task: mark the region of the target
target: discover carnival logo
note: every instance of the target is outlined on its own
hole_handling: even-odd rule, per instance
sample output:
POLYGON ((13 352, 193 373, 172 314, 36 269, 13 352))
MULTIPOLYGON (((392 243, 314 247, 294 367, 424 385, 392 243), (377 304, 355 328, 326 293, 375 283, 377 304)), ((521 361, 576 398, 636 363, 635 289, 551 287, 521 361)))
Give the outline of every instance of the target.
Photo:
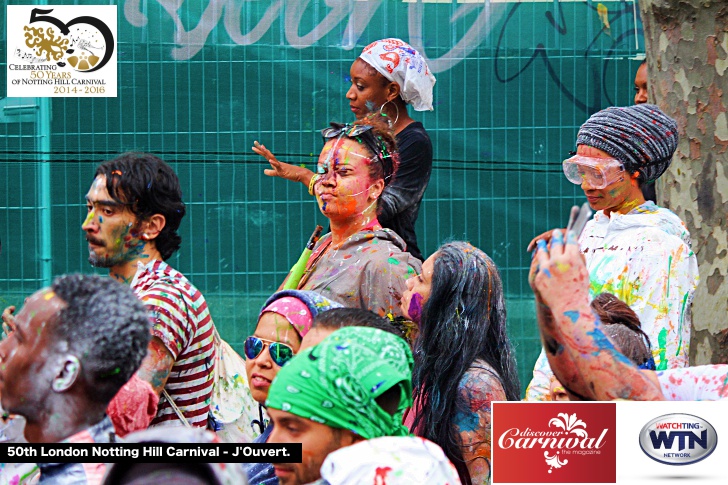
POLYGON ((715 428, 707 421, 697 416, 686 414, 668 414, 656 418, 650 421, 640 430, 639 443, 642 450, 647 456, 658 462, 669 465, 689 465, 700 461, 712 454, 717 445, 717 434, 715 428))
POLYGON ((493 433, 494 440, 493 455, 493 483, 588 482, 606 482, 616 478, 615 407, 609 403, 518 403, 511 409, 498 409, 503 403, 494 408, 493 433), (526 468, 522 464, 527 462, 532 464, 526 468))
POLYGON ((106 5, 55 5, 41 8, 31 5, 7 5, 7 97, 115 97, 117 92, 116 39, 117 7, 106 5))

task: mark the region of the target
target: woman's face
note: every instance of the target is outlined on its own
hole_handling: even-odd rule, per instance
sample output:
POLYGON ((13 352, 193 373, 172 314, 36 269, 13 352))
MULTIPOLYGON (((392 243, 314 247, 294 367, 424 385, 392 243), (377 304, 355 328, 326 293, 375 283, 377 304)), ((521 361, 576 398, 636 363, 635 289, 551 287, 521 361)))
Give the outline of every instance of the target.
POLYGON ((421 322, 422 309, 429 298, 431 293, 432 278, 434 269, 434 263, 438 253, 434 253, 422 264, 422 272, 418 275, 409 278, 406 282, 407 289, 403 294, 401 299, 400 306, 404 316, 418 324, 421 322))
MULTIPOLYGON (((641 191, 636 180, 637 174, 630 175, 628 172, 624 171, 623 176, 618 178, 616 181, 605 187, 600 189, 595 188, 589 184, 588 178, 584 178, 581 187, 585 194, 591 208, 596 211, 603 210, 607 216, 612 212, 617 212, 626 213, 644 201, 641 195, 641 191)), ((579 145, 577 149, 577 155, 594 158, 605 158, 605 164, 614 159, 611 155, 599 149, 585 145, 579 145)))
POLYGON ((640 104, 647 103, 648 99, 647 74, 647 64, 642 64, 638 69, 634 80, 635 90, 634 104, 640 104))
POLYGON ((390 94, 389 81, 371 67, 359 57, 352 65, 350 69, 351 85, 345 96, 350 102, 350 108, 358 120, 363 117, 373 109, 377 110, 387 101, 390 94))
POLYGON ((356 218, 368 211, 376 210, 376 201, 384 187, 384 180, 372 180, 369 173, 369 163, 379 163, 378 159, 370 160, 370 155, 367 149, 357 141, 344 137, 329 140, 325 145, 319 157, 317 173, 320 174, 315 186, 315 192, 321 212, 330 219, 335 220, 356 218))
MULTIPOLYGON (((269 345, 267 342, 261 353, 255 359, 246 359, 246 372, 251 393, 256 402, 263 404, 267 398, 270 385, 280 368, 271 358, 269 345)), ((291 347, 294 353, 298 353, 301 341, 300 337, 291 324, 281 315, 271 312, 265 312, 260 318, 253 336, 270 341, 282 343, 291 347)))

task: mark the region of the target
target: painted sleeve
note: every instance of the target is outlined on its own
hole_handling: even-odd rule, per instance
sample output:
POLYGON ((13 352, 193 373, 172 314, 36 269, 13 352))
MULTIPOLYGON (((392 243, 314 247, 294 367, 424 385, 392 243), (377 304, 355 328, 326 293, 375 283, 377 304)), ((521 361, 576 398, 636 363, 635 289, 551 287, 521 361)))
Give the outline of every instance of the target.
POLYGON ((629 275, 630 280, 631 294, 625 296, 625 300, 640 318, 643 329, 650 338, 657 370, 686 367, 688 363, 688 357, 691 331, 690 306, 698 279, 697 261, 694 254, 684 242, 675 243, 675 238, 663 241, 658 241, 638 253, 630 263, 629 275))
POLYGON ((545 401, 549 400, 550 392, 550 380, 553 373, 549 365, 547 357, 543 348, 542 348, 533 369, 533 376, 526 390, 525 397, 525 401, 545 401))
POLYGON ((484 369, 474 368, 465 373, 459 385, 459 392, 453 424, 461 439, 463 456, 473 484, 490 483, 491 443, 491 402, 506 400, 505 393, 497 377, 492 373, 484 369))
POLYGON ((175 360, 188 345, 194 333, 191 323, 187 317, 186 304, 182 298, 179 290, 168 284, 160 281, 156 283, 139 295, 140 299, 147 305, 152 323, 152 335, 160 339, 175 360))
POLYGON ((657 372, 657 377, 664 395, 669 401, 715 401, 728 399, 728 365, 721 364, 672 369, 657 372))

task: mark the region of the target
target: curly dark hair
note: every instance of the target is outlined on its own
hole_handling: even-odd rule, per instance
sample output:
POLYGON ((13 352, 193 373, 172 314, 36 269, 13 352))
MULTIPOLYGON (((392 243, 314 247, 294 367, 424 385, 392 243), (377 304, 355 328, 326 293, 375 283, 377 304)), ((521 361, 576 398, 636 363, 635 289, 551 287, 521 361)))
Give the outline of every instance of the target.
POLYGON ((177 231, 186 212, 178 177, 170 166, 158 157, 150 154, 128 152, 102 164, 97 169, 94 177, 102 175, 106 177, 106 187, 111 197, 117 202, 128 206, 140 222, 155 214, 163 215, 166 221, 163 229, 154 240, 155 246, 165 261, 180 248, 182 239, 177 231))
POLYGON ((71 274, 57 277, 51 286, 56 296, 66 303, 66 307, 60 311, 54 325, 49 326, 55 341, 66 342, 69 349, 80 361, 82 375, 89 389, 94 390, 88 394, 89 399, 97 402, 108 403, 137 370, 146 355, 151 335, 151 325, 146 307, 134 294, 130 288, 111 278, 94 275, 71 274))
POLYGON ((421 411, 416 417, 413 428, 422 436, 439 445, 456 468, 463 484, 470 485, 471 479, 463 456, 461 439, 455 431, 454 420, 458 411, 457 406, 459 387, 465 373, 479 361, 484 362, 500 382, 508 400, 520 400, 520 387, 514 355, 506 327, 506 310, 502 284, 496 265, 484 252, 466 242, 454 241, 443 245, 436 251, 430 296, 423 308, 419 334, 415 347, 415 369, 413 375, 413 389, 421 411))

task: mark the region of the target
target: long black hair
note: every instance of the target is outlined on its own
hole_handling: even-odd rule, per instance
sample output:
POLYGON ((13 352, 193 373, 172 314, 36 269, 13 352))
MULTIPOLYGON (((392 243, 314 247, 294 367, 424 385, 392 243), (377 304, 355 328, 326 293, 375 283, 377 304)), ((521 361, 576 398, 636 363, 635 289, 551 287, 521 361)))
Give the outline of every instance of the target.
POLYGON ((478 361, 482 361, 495 371, 508 400, 520 400, 520 387, 512 348, 506 332, 506 310, 501 280, 494 262, 482 251, 465 242, 454 241, 441 245, 436 254, 430 296, 423 308, 419 334, 415 347, 415 369, 413 375, 413 386, 418 409, 413 428, 420 435, 439 445, 456 468, 464 485, 471 485, 470 476, 463 457, 461 439, 455 428, 453 421, 457 411, 456 404, 459 393, 459 385, 465 373, 478 361))

